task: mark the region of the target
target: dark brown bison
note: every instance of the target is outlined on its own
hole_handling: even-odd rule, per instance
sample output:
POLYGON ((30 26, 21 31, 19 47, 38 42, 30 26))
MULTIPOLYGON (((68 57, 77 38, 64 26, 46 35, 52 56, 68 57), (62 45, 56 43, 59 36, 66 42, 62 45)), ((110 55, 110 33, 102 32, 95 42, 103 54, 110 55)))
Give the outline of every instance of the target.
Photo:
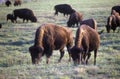
POLYGON ((72 7, 68 4, 59 4, 54 6, 55 14, 56 15, 58 15, 58 11, 59 12, 64 14, 64 16, 67 15, 71 14, 75 12, 74 8, 73 10, 72 7))
POLYGON ((92 19, 86 19, 88 20, 84 20, 80 22, 80 25, 86 24, 87 25, 96 30, 97 30, 97 24, 96 20, 92 19))
POLYGON ((15 0, 14 2, 14 6, 22 5, 21 4, 21 0, 15 0))
POLYGON ((111 14, 113 13, 113 9, 114 10, 119 13, 120 16, 120 5, 116 5, 118 6, 113 6, 111 10, 111 14))
POLYGON ((22 18, 24 23, 25 20, 27 20, 27 23, 29 19, 31 22, 37 22, 37 19, 34 15, 33 11, 29 9, 25 8, 22 9, 15 9, 13 12, 13 14, 15 18, 16 21, 17 19, 17 17, 22 18))
POLYGON ((74 26, 76 23, 77 27, 80 22, 81 20, 82 22, 83 16, 82 14, 78 12, 75 12, 71 14, 67 23, 67 26, 70 27, 74 26))
POLYGON ((111 29, 113 30, 114 33, 117 27, 120 27, 120 17, 119 13, 114 10, 113 9, 113 14, 109 16, 107 20, 106 30, 109 34, 111 29))
MULTIPOLYGON (((46 63, 49 63, 49 59, 51 56, 53 52, 53 50, 60 50, 60 56, 59 63, 64 55, 64 47, 66 46, 69 54, 69 49, 72 47, 73 43, 73 39, 72 32, 69 28, 55 25, 53 24, 44 24, 42 25, 37 29, 35 37, 35 41, 34 45, 29 48, 29 49, 31 56, 33 65, 34 64, 38 64, 39 61, 43 55, 46 55, 46 63)), ((70 61, 71 56, 69 59, 70 61)), ((70 57, 70 54, 69 55, 70 57)))
POLYGON ((11 4, 11 1, 7 0, 5 3, 5 4, 8 8, 11 4))
POLYGON ((76 33, 75 44, 70 50, 71 54, 71 56, 75 64, 80 64, 78 63, 83 62, 84 59, 84 63, 88 64, 86 63, 88 63, 88 59, 89 59, 91 55, 91 51, 94 51, 94 66, 96 63, 97 51, 99 47, 100 43, 100 39, 99 34, 95 31, 97 30, 92 29, 90 26, 86 25, 82 24, 84 25, 81 25, 78 29, 76 33))
POLYGON ((0 24, 0 28, 2 28, 2 24, 0 24))
POLYGON ((12 24, 13 22, 14 24, 15 18, 13 14, 7 14, 6 19, 7 17, 7 21, 10 20, 11 20, 12 24))

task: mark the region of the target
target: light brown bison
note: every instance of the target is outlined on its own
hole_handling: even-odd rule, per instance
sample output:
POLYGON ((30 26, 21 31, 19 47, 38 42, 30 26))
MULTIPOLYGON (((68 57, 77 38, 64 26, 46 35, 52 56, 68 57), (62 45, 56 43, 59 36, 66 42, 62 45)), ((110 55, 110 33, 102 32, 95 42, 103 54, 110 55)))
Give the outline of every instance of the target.
POLYGON ((71 14, 67 23, 67 26, 70 27, 74 26, 76 24, 78 28, 78 24, 80 23, 81 20, 82 22, 83 16, 82 14, 78 12, 75 12, 71 14))
POLYGON ((86 25, 82 24, 84 25, 81 25, 78 29, 76 33, 75 44, 70 50, 71 54, 71 56, 75 64, 80 64, 80 61, 82 63, 83 62, 87 64, 88 63, 88 59, 89 59, 91 55, 91 51, 94 51, 94 66, 96 63, 97 51, 99 47, 100 43, 100 39, 99 35, 96 30, 92 29, 90 26, 86 25))
POLYGON ((120 27, 120 17, 119 13, 114 10, 113 11, 112 15, 109 16, 107 20, 106 30, 109 34, 111 29, 112 29, 114 33, 117 27, 120 27))
MULTIPOLYGON (((60 56, 59 63, 64 55, 64 47, 66 46, 69 54, 69 49, 72 47, 73 43, 73 39, 72 32, 69 28, 55 25, 53 24, 44 24, 42 25, 37 29, 35 37, 35 41, 34 45, 29 48, 29 49, 31 56, 33 65, 34 64, 40 63, 39 62, 39 61, 43 55, 46 55, 46 63, 49 63, 49 59, 51 56, 53 52, 53 50, 60 50, 60 56)), ((69 59, 70 61, 71 56, 69 59)), ((69 55, 70 57, 70 54, 69 55)))
POLYGON ((54 6, 55 13, 53 14, 58 15, 58 12, 63 13, 65 15, 63 16, 68 15, 69 15, 75 12, 74 8, 73 10, 72 7, 68 4, 59 4, 54 6))

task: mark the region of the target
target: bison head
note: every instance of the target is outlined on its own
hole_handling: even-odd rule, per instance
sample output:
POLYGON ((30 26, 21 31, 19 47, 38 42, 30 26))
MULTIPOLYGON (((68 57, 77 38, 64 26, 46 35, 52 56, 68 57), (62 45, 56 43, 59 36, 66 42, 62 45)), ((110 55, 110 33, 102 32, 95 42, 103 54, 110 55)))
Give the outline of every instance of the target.
POLYGON ((72 24, 69 20, 67 23, 68 28, 69 27, 73 26, 72 25, 72 24))
POLYGON ((38 64, 40 59, 42 56, 43 52, 43 48, 34 46, 32 46, 29 48, 30 56, 31 54, 32 63, 34 64, 38 64))
POLYGON ((32 17, 31 18, 31 22, 37 22, 37 18, 34 16, 32 17))
MULTIPOLYGON (((81 48, 75 47, 74 45, 74 47, 70 49, 71 56, 75 65, 80 63, 81 60, 79 59, 81 59, 80 56, 81 55, 82 55, 83 49, 81 48)), ((81 57, 82 57, 82 56, 81 56, 81 57)))

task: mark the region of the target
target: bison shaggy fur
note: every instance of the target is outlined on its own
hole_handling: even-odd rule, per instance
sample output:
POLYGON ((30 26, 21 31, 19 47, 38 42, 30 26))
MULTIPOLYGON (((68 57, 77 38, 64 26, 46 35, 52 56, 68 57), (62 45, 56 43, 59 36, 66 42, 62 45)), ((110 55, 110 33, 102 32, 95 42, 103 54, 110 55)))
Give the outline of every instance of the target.
POLYGON ((89 59, 91 55, 91 51, 94 51, 94 66, 96 63, 97 51, 99 47, 100 43, 100 39, 99 34, 95 31, 97 30, 92 29, 90 26, 86 25, 82 24, 84 25, 82 25, 77 29, 75 41, 75 45, 70 49, 71 55, 72 58, 75 64, 80 64, 80 62, 83 63, 83 61, 86 65, 88 63, 88 59, 89 59))
MULTIPOLYGON (((55 25, 53 24, 51 24, 47 23, 49 24, 44 24, 42 25, 36 30, 35 41, 34 45, 29 48, 30 54, 31 54, 32 62, 33 64, 37 64, 43 55, 46 55, 46 63, 49 63, 49 59, 53 52, 53 50, 59 50, 60 52, 60 54, 59 63, 64 55, 64 47, 66 46, 69 54, 69 49, 72 47, 73 43, 73 37, 72 32, 69 28, 55 25)), ((71 56, 69 59, 70 61, 71 56)), ((69 55, 70 57, 70 54, 69 55)))
POLYGON ((30 20, 32 22, 37 22, 37 19, 34 15, 33 11, 27 8, 23 8, 21 9, 15 9, 13 12, 14 15, 16 20, 17 20, 17 16, 18 17, 23 19, 23 23, 26 19, 27 21, 30 20))
POLYGON ((59 12, 64 14, 65 17, 65 15, 69 15, 75 12, 74 8, 73 10, 72 7, 68 4, 59 4, 54 6, 55 14, 56 15, 58 15, 58 11, 59 12))

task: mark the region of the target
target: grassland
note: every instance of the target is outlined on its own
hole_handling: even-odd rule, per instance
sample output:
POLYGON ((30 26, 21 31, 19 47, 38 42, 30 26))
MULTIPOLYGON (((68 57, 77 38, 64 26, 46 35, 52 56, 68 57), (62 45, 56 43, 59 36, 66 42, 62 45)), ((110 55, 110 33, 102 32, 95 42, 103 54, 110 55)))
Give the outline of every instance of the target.
MULTIPOLYGON (((0 79, 119 79, 120 77, 120 33, 113 33, 112 30, 110 34, 106 33, 105 27, 107 19, 107 18, 110 14, 110 11, 112 6, 120 4, 120 0, 69 0, 35 0, 32 2, 24 3, 20 6, 16 7, 13 6, 7 7, 4 5, 0 5, 0 23, 4 26, 0 30, 0 79), (79 12, 83 13, 84 17, 84 19, 91 18, 95 18, 98 23, 98 31, 102 29, 105 29, 104 33, 100 35, 101 43, 100 42, 100 47, 98 51, 97 64, 95 67, 93 64, 93 54, 89 61, 89 64, 85 66, 86 65, 81 65, 75 66, 74 67, 73 62, 68 62, 68 59, 67 50, 64 57, 63 58, 61 63, 57 63, 57 61, 59 57, 59 51, 54 51, 50 61, 51 63, 46 65, 45 61, 46 57, 42 57, 42 62, 37 65, 32 65, 31 62, 31 58, 28 49, 31 45, 33 45, 35 34, 36 28, 40 26, 41 24, 46 23, 54 23, 60 25, 66 26, 66 23, 69 17, 65 17, 61 14, 57 15, 59 16, 54 16, 54 11, 53 7, 57 4, 61 4, 62 3, 66 3, 70 4, 73 8, 79 12), (28 8, 32 9, 37 17, 38 21, 37 23, 32 23, 30 22, 26 23, 22 23, 22 19, 18 19, 18 23, 11 23, 10 21, 6 22, 6 16, 8 13, 12 13, 13 10, 18 8, 28 8)), ((77 28, 71 28, 73 30, 74 36, 77 28)))

